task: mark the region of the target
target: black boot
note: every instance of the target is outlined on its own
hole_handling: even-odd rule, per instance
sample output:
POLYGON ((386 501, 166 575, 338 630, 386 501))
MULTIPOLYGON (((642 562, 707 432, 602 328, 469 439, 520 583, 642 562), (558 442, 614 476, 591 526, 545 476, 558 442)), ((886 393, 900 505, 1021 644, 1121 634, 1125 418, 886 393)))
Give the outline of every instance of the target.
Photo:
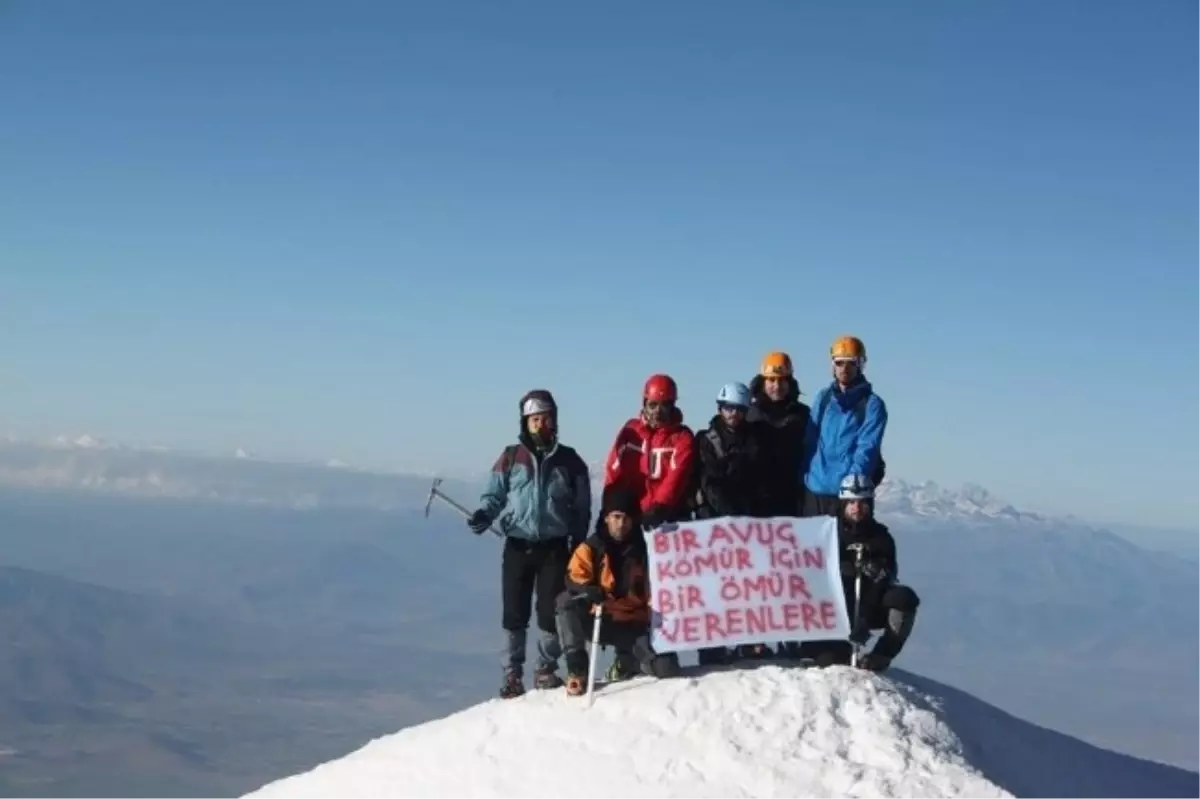
POLYGON ((875 672, 884 672, 890 665, 891 659, 885 656, 872 652, 859 653, 857 664, 858 668, 875 672))
POLYGON ((515 671, 509 671, 505 673, 503 682, 499 693, 500 697, 506 699, 515 698, 523 695, 525 691, 521 674, 515 671))

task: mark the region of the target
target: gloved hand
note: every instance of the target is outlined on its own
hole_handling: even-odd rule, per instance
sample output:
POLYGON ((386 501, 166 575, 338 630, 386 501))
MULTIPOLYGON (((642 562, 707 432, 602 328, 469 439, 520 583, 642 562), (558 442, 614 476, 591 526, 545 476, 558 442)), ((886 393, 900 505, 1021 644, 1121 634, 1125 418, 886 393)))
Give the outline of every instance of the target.
POLYGON ((887 570, 881 562, 868 560, 863 562, 861 569, 864 578, 873 582, 881 582, 889 576, 887 570))
POLYGON ((667 510, 661 505, 656 504, 642 515, 641 524, 644 531, 651 531, 665 522, 667 517, 667 510))
POLYGON ((491 520, 487 512, 483 509, 477 509, 470 517, 467 521, 467 525, 475 535, 480 535, 488 529, 491 523, 491 520))
POLYGON ((586 600, 591 604, 602 604, 606 597, 604 590, 600 586, 594 585, 588 585, 578 591, 578 596, 586 600))

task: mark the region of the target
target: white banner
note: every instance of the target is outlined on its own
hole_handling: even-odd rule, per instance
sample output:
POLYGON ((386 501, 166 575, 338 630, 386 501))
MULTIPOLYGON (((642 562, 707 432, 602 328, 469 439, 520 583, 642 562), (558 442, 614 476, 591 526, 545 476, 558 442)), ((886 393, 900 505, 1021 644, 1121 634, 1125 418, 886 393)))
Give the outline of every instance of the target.
POLYGON ((808 518, 776 517, 765 519, 730 517, 684 522, 650 533, 647 542, 652 615, 651 644, 658 653, 747 644, 848 638, 851 629, 840 574, 836 518, 825 516, 808 518))

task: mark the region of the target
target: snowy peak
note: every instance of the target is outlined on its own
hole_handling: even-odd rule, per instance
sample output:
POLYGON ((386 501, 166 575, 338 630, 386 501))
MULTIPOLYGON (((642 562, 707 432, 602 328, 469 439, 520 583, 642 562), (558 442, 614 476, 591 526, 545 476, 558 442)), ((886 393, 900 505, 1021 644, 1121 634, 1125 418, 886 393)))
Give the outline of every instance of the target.
POLYGON ((560 690, 531 693, 518 700, 492 700, 453 715, 378 739, 351 755, 263 788, 256 796, 562 796, 564 791, 571 796, 1007 796, 965 762, 960 743, 932 711, 919 709, 883 681, 844 672, 830 675, 774 668, 663 681, 640 678, 600 690, 592 707, 560 690))
POLYGON ((1019 510, 976 484, 966 483, 957 491, 942 487, 933 481, 910 483, 900 479, 887 478, 880 486, 877 492, 877 507, 881 513, 901 514, 943 518, 966 517, 1004 519, 1045 520, 1038 514, 1019 510))
POLYGON ((956 690, 900 672, 884 677, 839 667, 823 670, 768 666, 750 670, 721 670, 662 681, 643 677, 599 689, 593 707, 558 690, 531 693, 514 700, 491 700, 452 715, 379 738, 343 758, 271 784, 250 795, 266 797, 421 796, 622 796, 902 796, 1117 795, 1196 796, 1197 774, 1110 752, 1026 723, 956 690))
POLYGON ((101 438, 86 433, 73 438, 65 435, 59 435, 52 441, 52 446, 62 449, 106 449, 115 448, 116 445, 101 438))

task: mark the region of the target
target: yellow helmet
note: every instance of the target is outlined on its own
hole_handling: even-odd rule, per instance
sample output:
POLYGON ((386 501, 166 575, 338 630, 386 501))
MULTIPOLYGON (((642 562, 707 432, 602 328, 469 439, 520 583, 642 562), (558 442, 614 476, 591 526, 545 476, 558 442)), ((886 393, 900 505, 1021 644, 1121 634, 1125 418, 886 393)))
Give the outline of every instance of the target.
POLYGON ((831 359, 850 358, 858 359, 860 364, 865 363, 867 359, 866 349, 861 339, 853 336, 843 336, 836 339, 831 346, 830 353, 831 359))
POLYGON ((791 359, 786 352, 776 351, 767 354, 760 365, 760 375, 765 378, 785 378, 793 376, 793 368, 791 359))

